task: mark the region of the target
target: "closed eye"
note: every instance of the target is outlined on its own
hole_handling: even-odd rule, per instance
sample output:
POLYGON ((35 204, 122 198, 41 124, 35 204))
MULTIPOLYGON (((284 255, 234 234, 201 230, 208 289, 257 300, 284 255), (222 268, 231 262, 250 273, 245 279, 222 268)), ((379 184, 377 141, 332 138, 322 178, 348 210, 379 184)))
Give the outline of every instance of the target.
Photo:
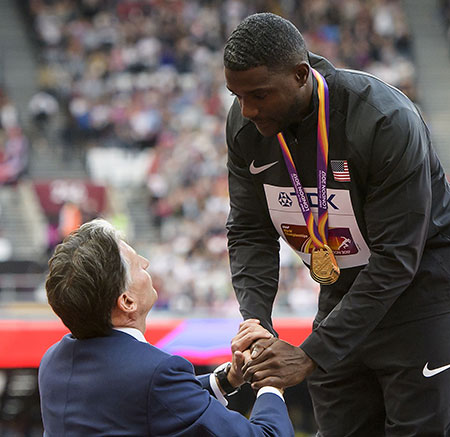
POLYGON ((262 93, 264 94, 254 94, 254 97, 259 100, 263 100, 267 95, 267 93, 262 93))

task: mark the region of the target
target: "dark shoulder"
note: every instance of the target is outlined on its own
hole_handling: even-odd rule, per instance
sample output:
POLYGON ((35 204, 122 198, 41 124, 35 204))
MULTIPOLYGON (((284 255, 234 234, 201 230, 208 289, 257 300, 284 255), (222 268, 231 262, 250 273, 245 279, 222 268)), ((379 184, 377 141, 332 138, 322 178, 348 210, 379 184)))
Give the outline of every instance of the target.
POLYGON ((165 374, 184 373, 191 373, 195 375, 194 367, 192 363, 186 359, 178 355, 174 355, 166 354, 165 357, 161 356, 161 360, 158 367, 158 371, 165 374))
POLYGON ((65 338, 69 336, 70 335, 66 335, 65 337, 56 343, 49 347, 42 357, 41 360, 40 364, 40 368, 43 368, 61 348, 63 348, 65 343, 67 343, 67 339, 65 338))
POLYGON ((324 75, 330 88, 330 100, 333 100, 333 105, 340 108, 333 108, 344 110, 349 105, 353 107, 358 104, 360 109, 365 109, 369 112, 373 112, 374 116, 388 116, 398 111, 398 109, 406 109, 410 112, 410 116, 421 116, 413 102, 400 90, 379 78, 367 72, 342 68, 336 68, 333 64, 323 57, 310 53, 309 56, 312 68, 315 68, 324 75))
POLYGON ((242 116, 241 110, 238 99, 235 98, 229 110, 227 119, 226 128, 226 132, 228 141, 234 140, 237 136, 243 129, 252 128, 254 124, 249 120, 242 116))
POLYGON ((345 69, 336 69, 336 88, 342 87, 341 92, 348 93, 350 98, 358 99, 362 105, 366 105, 383 116, 390 116, 400 110, 407 110, 410 116, 417 117, 421 117, 415 105, 403 92, 379 78, 369 73, 355 70, 345 69))

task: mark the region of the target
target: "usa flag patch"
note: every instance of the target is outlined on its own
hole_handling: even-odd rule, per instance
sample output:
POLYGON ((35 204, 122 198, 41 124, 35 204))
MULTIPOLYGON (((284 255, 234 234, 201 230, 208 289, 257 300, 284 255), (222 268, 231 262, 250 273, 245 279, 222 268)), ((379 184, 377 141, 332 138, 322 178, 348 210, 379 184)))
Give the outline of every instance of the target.
POLYGON ((347 160, 331 160, 331 167, 335 181, 342 182, 349 182, 351 181, 349 169, 347 160))

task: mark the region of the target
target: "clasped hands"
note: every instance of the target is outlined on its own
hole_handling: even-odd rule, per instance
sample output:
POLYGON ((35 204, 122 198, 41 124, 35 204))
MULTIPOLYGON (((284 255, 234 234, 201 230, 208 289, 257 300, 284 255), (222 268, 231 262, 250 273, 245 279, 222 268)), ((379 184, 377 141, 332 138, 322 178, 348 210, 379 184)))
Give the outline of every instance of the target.
POLYGON ((275 337, 271 333, 261 326, 260 321, 256 319, 248 319, 240 324, 238 333, 231 342, 231 347, 233 355, 232 366, 228 375, 228 380, 232 386, 237 387, 248 381, 255 391, 264 386, 272 386, 281 389, 298 384, 313 371, 316 365, 301 349, 275 337))

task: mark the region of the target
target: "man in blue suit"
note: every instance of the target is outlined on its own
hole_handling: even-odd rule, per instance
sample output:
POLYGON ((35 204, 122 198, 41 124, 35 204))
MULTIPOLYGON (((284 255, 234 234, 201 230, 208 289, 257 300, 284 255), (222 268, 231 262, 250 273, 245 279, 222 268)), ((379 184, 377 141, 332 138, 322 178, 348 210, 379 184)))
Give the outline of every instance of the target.
MULTIPOLYGON (((147 343, 144 336, 147 315, 158 297, 147 269, 150 263, 123 241, 109 223, 103 220, 93 220, 72 233, 56 249, 50 261, 46 287, 49 304, 71 332, 47 351, 42 360, 39 371, 39 382, 42 416, 46 437, 93 436, 280 436, 285 437, 294 435, 281 390, 273 387, 264 387, 259 390, 250 419, 225 408, 227 395, 244 383, 241 369, 246 358, 244 353, 238 351, 233 354, 233 362, 218 368, 214 373, 196 378, 192 364, 180 357, 170 355, 147 343)), ((240 349, 259 338, 272 336, 254 320, 244 322, 233 342, 233 350, 240 349)))

